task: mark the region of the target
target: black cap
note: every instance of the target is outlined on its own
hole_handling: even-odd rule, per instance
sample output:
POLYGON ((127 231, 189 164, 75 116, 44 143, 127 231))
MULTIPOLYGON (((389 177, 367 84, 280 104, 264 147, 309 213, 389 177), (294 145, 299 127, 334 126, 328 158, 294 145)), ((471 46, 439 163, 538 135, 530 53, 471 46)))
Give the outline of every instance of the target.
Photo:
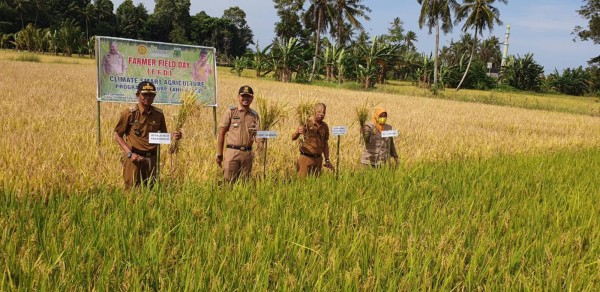
POLYGON ((156 93, 156 86, 149 81, 143 81, 139 83, 137 89, 139 93, 156 93))
POLYGON ((253 96, 253 89, 249 86, 245 85, 239 88, 239 94, 244 95, 248 95, 253 96))

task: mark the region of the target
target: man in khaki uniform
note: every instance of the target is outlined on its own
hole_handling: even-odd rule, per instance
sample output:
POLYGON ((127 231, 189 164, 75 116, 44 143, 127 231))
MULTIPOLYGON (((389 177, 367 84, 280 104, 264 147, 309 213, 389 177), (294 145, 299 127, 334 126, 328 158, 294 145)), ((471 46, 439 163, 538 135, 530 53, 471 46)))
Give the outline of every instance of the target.
MULTIPOLYGON (((123 151, 122 159, 123 165, 123 176, 126 188, 130 188, 142 184, 148 183, 152 184, 155 178, 157 145, 149 143, 149 132, 158 132, 167 133, 167 129, 165 119, 162 110, 152 106, 156 93, 156 87, 150 82, 145 81, 138 84, 136 95, 138 99, 138 104, 130 108, 123 111, 115 128, 114 140, 116 141, 123 151)), ((181 133, 177 132, 173 134, 175 139, 181 139, 181 133)))
POLYGON ((110 49, 109 53, 104 56, 102 62, 102 66, 104 74, 115 74, 122 75, 126 73, 127 69, 127 63, 125 58, 122 54, 117 51, 117 45, 116 41, 110 41, 110 49))
POLYGON ((258 113, 250 108, 253 98, 253 91, 251 87, 247 86, 243 86, 239 89, 238 96, 239 105, 236 107, 231 107, 225 111, 220 122, 219 131, 217 139, 217 153, 216 162, 223 170, 224 177, 227 182, 235 182, 239 177, 248 178, 252 168, 253 158, 252 147, 255 140, 257 130, 260 129, 260 122, 258 113))
POLYGON ((323 163, 323 154, 325 158, 325 167, 332 169, 334 168, 329 159, 329 148, 328 144, 329 136, 329 129, 327 124, 323 121, 326 113, 326 106, 322 103, 315 104, 314 115, 310 117, 308 123, 299 127, 292 136, 293 141, 298 139, 302 133, 304 136, 304 140, 300 147, 300 155, 297 161, 298 176, 305 177, 309 174, 320 175, 323 163))

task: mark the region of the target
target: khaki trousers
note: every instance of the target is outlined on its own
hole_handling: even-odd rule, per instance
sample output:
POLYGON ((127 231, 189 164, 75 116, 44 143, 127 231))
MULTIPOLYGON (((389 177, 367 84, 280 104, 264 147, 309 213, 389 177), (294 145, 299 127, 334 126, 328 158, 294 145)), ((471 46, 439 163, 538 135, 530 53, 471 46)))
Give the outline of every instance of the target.
POLYGON ((126 157, 126 153, 122 155, 123 169, 123 176, 126 188, 128 189, 134 186, 144 185, 148 184, 152 185, 154 183, 156 174, 156 155, 145 157, 142 161, 134 162, 130 159, 126 157))
POLYGON ((298 159, 296 164, 299 177, 303 178, 310 174, 311 175, 320 176, 323 162, 323 158, 321 157, 314 158, 303 155, 300 155, 298 159))
POLYGON ((237 181, 241 177, 244 179, 249 179, 252 168, 253 160, 253 151, 243 151, 234 149, 226 148, 224 155, 224 159, 222 163, 224 177, 225 181, 233 183, 237 181))

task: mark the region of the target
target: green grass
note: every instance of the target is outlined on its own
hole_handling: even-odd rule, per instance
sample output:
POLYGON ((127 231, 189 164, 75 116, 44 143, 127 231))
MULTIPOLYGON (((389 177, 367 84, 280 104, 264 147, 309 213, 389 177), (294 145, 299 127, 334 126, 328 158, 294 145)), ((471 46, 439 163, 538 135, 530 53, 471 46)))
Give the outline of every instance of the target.
POLYGON ((581 97, 558 94, 500 90, 486 90, 488 91, 464 89, 457 91, 454 89, 448 88, 435 95, 425 88, 418 88, 408 82, 396 81, 389 81, 388 84, 381 85, 377 84, 374 91, 395 94, 415 96, 424 96, 434 98, 453 100, 465 102, 471 102, 530 109, 552 111, 595 116, 600 116, 600 99, 596 97, 581 97))
MULTIPOLYGON (((457 91, 451 88, 448 88, 434 95, 429 89, 415 86, 413 83, 405 81, 388 80, 385 84, 376 84, 374 88, 366 90, 358 82, 350 81, 341 84, 336 82, 328 82, 324 80, 313 80, 311 85, 331 88, 385 93, 408 96, 417 96, 442 99, 452 100, 464 102, 471 102, 538 110, 552 111, 595 116, 600 116, 600 98, 594 97, 581 97, 571 96, 553 93, 545 93, 527 92, 516 90, 497 89, 495 90, 476 90, 464 89, 457 91)), ((248 69, 242 73, 242 76, 249 78, 256 78, 254 70, 248 69)), ((226 69, 219 70, 219 74, 233 74, 226 69)))
POLYGON ((4 49, 0 49, 0 60, 22 61, 31 62, 51 63, 60 64, 68 64, 95 65, 97 60, 88 56, 81 56, 73 55, 72 57, 68 57, 60 55, 56 55, 47 53, 34 53, 22 51, 8 50, 4 49))
POLYGON ((24 62, 41 62, 41 60, 38 55, 30 53, 28 54, 23 54, 18 56, 13 60, 24 62))
POLYGON ((600 150, 561 151, 537 156, 504 156, 483 160, 466 160, 416 165, 408 169, 393 170, 387 169, 342 173, 338 182, 332 174, 305 181, 281 178, 220 189, 212 182, 187 182, 180 185, 167 185, 140 193, 124 193, 102 186, 74 193, 64 193, 59 189, 44 197, 31 193, 22 198, 15 186, 3 184, 0 205, 0 290, 126 290, 130 289, 207 290, 400 290, 557 290, 592 291, 600 289, 600 182, 600 150))

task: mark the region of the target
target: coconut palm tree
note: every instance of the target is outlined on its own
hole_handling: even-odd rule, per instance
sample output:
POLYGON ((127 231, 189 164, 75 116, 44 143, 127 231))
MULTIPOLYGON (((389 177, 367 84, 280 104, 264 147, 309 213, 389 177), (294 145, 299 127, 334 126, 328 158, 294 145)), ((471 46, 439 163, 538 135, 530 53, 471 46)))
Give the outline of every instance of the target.
POLYGON ((310 82, 314 76, 316 69, 317 61, 319 54, 320 49, 321 33, 325 31, 331 24, 333 13, 332 8, 327 0, 310 0, 310 5, 306 11, 305 16, 305 21, 309 26, 313 26, 316 28, 315 33, 315 52, 314 50, 312 69, 308 81, 310 82))
POLYGON ((481 60, 485 62, 490 62, 493 64, 499 65, 501 61, 500 41, 496 36, 491 36, 480 44, 479 52, 481 60))
POLYGON ((24 20, 23 16, 24 12, 27 12, 30 2, 29 0, 15 0, 13 8, 17 11, 19 11, 20 18, 21 22, 21 29, 23 29, 25 28, 24 24, 24 20))
POLYGON ((92 3, 88 3, 84 9, 83 8, 82 13, 85 19, 86 38, 89 39, 89 23, 93 20, 96 15, 97 10, 96 9, 95 5, 92 3))
POLYGON ((81 44, 83 33, 82 33, 78 24, 75 20, 70 20, 66 19, 68 20, 63 21, 59 30, 58 31, 58 44, 60 49, 62 50, 63 54, 70 57, 78 48, 81 44))
POLYGON ((491 5, 497 1, 503 4, 507 4, 509 0, 463 0, 463 4, 458 8, 456 18, 458 22, 466 19, 462 29, 465 32, 470 29, 474 29, 473 43, 468 64, 461 80, 456 89, 459 90, 469 70, 476 47, 478 43, 478 35, 483 35, 483 30, 487 28, 490 32, 493 30, 494 24, 501 25, 498 8, 491 5))
POLYGON ((404 41, 404 45, 408 51, 412 51, 415 50, 415 43, 418 42, 416 33, 412 31, 408 31, 404 36, 403 43, 404 41))
POLYGON ((456 0, 416 0, 422 6, 418 21, 419 27, 422 28, 425 24, 429 29, 429 33, 432 33, 433 28, 435 28, 435 35, 436 40, 434 56, 434 70, 433 82, 434 86, 438 86, 438 61, 439 53, 439 34, 440 28, 445 33, 451 32, 453 27, 451 14, 453 10, 458 9, 458 4, 456 0))
POLYGON ((344 29, 345 19, 350 26, 363 31, 363 25, 358 21, 357 17, 361 17, 368 21, 370 20, 366 13, 371 11, 370 7, 360 4, 363 0, 333 0, 331 4, 332 11, 334 12, 335 24, 336 31, 332 34, 336 35, 338 47, 342 47, 349 38, 348 35, 349 30, 344 29))

